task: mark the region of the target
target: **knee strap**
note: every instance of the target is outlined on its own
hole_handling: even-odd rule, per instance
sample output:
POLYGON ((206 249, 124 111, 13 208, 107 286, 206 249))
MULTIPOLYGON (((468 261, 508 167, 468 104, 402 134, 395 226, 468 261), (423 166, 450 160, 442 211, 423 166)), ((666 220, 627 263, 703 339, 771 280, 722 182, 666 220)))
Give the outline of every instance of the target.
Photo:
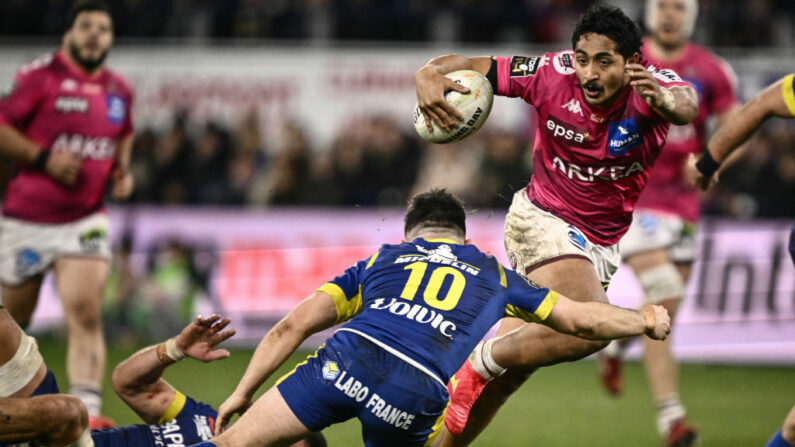
POLYGON ((638 279, 644 292, 646 301, 649 303, 655 304, 667 299, 681 299, 685 291, 685 285, 681 275, 674 265, 669 263, 657 266, 643 271, 638 274, 638 279))

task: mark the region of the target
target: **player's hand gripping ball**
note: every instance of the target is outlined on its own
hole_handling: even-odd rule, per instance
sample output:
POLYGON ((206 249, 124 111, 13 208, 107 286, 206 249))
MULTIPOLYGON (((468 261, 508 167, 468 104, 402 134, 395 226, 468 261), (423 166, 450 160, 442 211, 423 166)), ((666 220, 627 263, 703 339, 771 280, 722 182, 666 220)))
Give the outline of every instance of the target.
POLYGON ((426 121, 418 106, 415 106, 414 115, 414 125, 417 132, 424 140, 433 143, 443 144, 459 141, 475 133, 485 122, 490 112, 493 101, 493 93, 491 84, 486 77, 477 72, 469 70, 461 70, 446 74, 445 76, 462 85, 469 88, 470 92, 465 94, 452 90, 445 94, 445 99, 463 115, 464 119, 458 126, 447 131, 440 127, 434 121, 432 130, 427 127, 426 121))

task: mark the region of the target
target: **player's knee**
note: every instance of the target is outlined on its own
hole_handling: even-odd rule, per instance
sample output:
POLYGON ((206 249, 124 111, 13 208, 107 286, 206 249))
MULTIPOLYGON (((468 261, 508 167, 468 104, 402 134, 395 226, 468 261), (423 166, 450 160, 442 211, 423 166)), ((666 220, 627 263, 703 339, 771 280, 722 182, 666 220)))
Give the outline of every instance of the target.
POLYGON ((682 277, 676 266, 670 263, 660 265, 656 266, 638 273, 638 279, 643 290, 646 301, 652 304, 659 304, 665 301, 674 300, 679 301, 685 293, 685 285, 682 277))
POLYGON ((322 433, 312 433, 305 438, 304 438, 302 442, 301 447, 327 447, 327 443, 322 433))
POLYGON ((100 329, 101 325, 101 306, 99 302, 95 302, 95 299, 87 296, 82 296, 79 300, 68 308, 69 313, 68 318, 76 325, 88 331, 95 331, 100 329))

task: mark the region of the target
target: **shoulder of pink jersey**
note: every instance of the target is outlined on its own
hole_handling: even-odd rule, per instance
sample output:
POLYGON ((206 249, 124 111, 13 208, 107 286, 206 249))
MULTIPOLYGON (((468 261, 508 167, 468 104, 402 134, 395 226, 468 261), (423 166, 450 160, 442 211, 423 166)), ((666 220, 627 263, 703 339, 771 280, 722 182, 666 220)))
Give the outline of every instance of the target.
POLYGON ((682 79, 676 71, 668 68, 663 68, 656 64, 646 64, 646 68, 663 87, 686 86, 693 87, 690 83, 682 79))
POLYGON ((14 78, 17 83, 25 80, 35 80, 39 81, 54 74, 55 58, 55 53, 48 53, 34 59, 31 61, 21 66, 17 71, 14 78))
POLYGON ((134 95, 134 89, 132 85, 124 76, 117 72, 106 68, 109 77, 109 81, 116 84, 121 93, 128 95, 131 97, 134 95))

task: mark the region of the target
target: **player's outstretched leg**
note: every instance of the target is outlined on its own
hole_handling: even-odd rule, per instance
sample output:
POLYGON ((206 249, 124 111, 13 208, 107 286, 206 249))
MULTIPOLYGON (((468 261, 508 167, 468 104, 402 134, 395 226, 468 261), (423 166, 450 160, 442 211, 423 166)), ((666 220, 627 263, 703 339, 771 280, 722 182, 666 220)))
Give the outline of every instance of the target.
MULTIPOLYGON (((442 435, 441 446, 466 446, 476 438, 494 417, 498 410, 532 373, 536 368, 579 359, 591 354, 603 348, 607 342, 589 341, 558 333, 542 325, 526 324, 516 318, 505 318, 498 332, 500 336, 491 347, 491 358, 483 361, 508 369, 506 373, 492 380, 483 390, 467 416, 456 415, 456 419, 466 419, 466 427, 460 435, 454 435, 446 428, 442 435)), ((542 265, 529 273, 529 278, 539 284, 557 291, 566 296, 582 301, 598 301, 607 302, 607 296, 590 261, 580 258, 565 258, 542 265), (579 278, 571 282, 570 278, 579 278)), ((451 407, 456 406, 463 411, 472 403, 458 401, 458 395, 463 391, 460 381, 451 397, 451 407)), ((467 380, 471 384, 483 384, 476 380, 467 380)), ((471 390, 461 395, 472 395, 471 390)))
POLYGON ((225 447, 256 446, 260 447, 290 445, 312 434, 310 430, 299 420, 287 404, 277 387, 273 386, 248 409, 235 424, 212 440, 208 446, 225 447))

